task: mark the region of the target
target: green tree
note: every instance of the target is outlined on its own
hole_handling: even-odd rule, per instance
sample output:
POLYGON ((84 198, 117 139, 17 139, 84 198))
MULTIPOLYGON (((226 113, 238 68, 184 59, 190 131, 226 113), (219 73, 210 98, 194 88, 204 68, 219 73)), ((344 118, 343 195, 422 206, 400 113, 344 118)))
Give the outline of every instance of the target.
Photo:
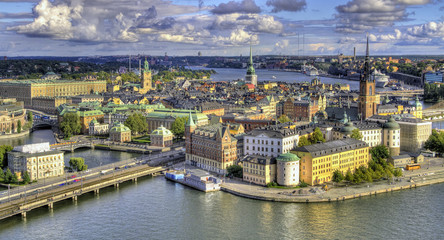
POLYGON ((279 122, 281 123, 292 122, 290 118, 289 117, 285 115, 281 115, 278 119, 279 122))
POLYGON ((316 127, 313 133, 310 135, 309 140, 312 143, 310 144, 315 144, 319 142, 324 142, 326 141, 323 136, 323 134, 319 128, 317 127, 316 127))
POLYGON ((31 111, 29 111, 28 110, 27 115, 28 122, 31 122, 32 124, 33 120, 33 115, 31 111))
POLYGON ((351 182, 355 179, 352 178, 354 177, 350 170, 348 170, 345 176, 345 180, 349 182, 351 182))
POLYGON ((434 129, 433 129, 431 134, 428 139, 425 143, 424 147, 429 150, 440 153, 444 153, 444 134, 443 132, 439 132, 434 129))
POLYGON ((241 166, 237 165, 232 165, 228 167, 227 168, 228 175, 230 175, 238 178, 242 178, 243 176, 243 168, 241 166))
POLYGON ((131 132, 134 134, 138 134, 146 132, 148 129, 148 124, 146 120, 146 117, 144 116, 140 113, 134 113, 128 117, 124 123, 124 125, 131 129, 131 132))
POLYGON ((380 165, 386 166, 387 164, 386 159, 390 156, 389 149, 384 145, 380 145, 373 147, 370 151, 371 157, 372 155, 372 160, 377 164, 382 164, 380 165))
POLYGON ((344 176, 341 171, 337 170, 336 169, 333 173, 333 175, 332 180, 337 183, 338 183, 344 180, 345 177, 344 176))
POLYGON ((69 164, 71 168, 72 169, 76 171, 83 171, 87 170, 88 167, 89 166, 84 163, 84 159, 79 157, 72 157, 74 158, 70 158, 69 164))
POLYGON ((21 133, 22 129, 22 125, 21 120, 18 120, 17 125, 17 132, 20 133, 21 133))
POLYGON ((352 182, 357 184, 362 182, 364 179, 364 175, 361 170, 362 169, 357 168, 359 169, 355 169, 355 171, 353 175, 353 179, 352 182))
POLYGON ((301 147, 309 145, 311 145, 310 141, 306 138, 308 137, 303 136, 299 138, 298 146, 301 147))
POLYGON ((179 117, 175 119, 175 120, 171 126, 171 130, 173 134, 174 134, 176 138, 182 139, 184 135, 185 127, 186 122, 188 121, 188 117, 179 117))
POLYGON ((362 134, 361 134, 359 129, 357 128, 353 130, 352 131, 352 135, 351 133, 350 137, 355 139, 360 140, 363 138, 362 134))
POLYGON ((80 133, 81 129, 80 119, 78 115, 75 113, 66 113, 63 117, 63 119, 60 124, 60 128, 61 130, 64 134, 67 139, 68 139, 72 136, 80 133))
POLYGON ((30 176, 29 175, 27 171, 25 171, 22 178, 23 178, 23 182, 26 184, 31 182, 30 176))
POLYGON ((5 174, 2 168, 0 168, 0 179, 4 179, 5 178, 5 174))
POLYGON ((7 183, 12 183, 13 179, 13 175, 15 174, 12 174, 11 170, 8 168, 5 173, 4 176, 4 182, 7 183))
POLYGON ((7 153, 13 150, 13 147, 9 145, 1 145, 0 148, 0 168, 2 169, 6 167, 7 167, 8 163, 7 158, 7 153))
POLYGON ((402 170, 400 168, 396 168, 398 169, 395 169, 393 174, 394 174, 395 177, 401 177, 403 174, 402 170))

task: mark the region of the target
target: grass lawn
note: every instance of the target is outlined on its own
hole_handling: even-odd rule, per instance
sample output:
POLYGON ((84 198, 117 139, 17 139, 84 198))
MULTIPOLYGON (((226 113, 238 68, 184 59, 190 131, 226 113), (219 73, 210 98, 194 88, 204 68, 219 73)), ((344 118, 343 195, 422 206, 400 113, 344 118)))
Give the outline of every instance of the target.
POLYGON ((144 143, 151 143, 150 138, 150 136, 148 135, 144 135, 146 136, 136 137, 131 140, 133 141, 131 142, 144 143))

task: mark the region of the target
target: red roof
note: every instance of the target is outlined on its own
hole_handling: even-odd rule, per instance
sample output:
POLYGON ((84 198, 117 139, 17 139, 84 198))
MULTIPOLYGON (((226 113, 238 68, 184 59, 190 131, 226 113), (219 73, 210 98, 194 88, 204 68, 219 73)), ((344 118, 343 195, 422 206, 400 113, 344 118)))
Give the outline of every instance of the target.
POLYGON ((255 89, 255 86, 252 84, 244 84, 246 85, 248 89, 255 89))

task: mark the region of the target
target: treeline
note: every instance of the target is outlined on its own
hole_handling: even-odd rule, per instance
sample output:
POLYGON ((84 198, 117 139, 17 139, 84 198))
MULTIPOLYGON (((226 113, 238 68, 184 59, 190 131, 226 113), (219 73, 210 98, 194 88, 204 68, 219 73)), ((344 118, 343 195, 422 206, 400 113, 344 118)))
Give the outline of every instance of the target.
POLYGON ((424 101, 427 102, 436 102, 440 100, 444 99, 444 87, 438 87, 441 85, 425 83, 424 88, 424 101))

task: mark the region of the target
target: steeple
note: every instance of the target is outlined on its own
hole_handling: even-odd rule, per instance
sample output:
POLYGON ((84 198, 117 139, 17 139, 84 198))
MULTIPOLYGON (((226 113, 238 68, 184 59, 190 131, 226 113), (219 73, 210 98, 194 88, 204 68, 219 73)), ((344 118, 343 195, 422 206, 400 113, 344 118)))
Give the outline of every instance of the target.
POLYGON ((361 81, 370 81, 370 67, 369 50, 369 38, 367 33, 366 53, 364 65, 364 69, 363 78, 362 76, 361 81))
POLYGON ((247 67, 247 75, 255 75, 255 71, 253 63, 252 51, 252 47, 250 43, 250 54, 249 61, 247 67))
POLYGON ((145 56, 144 67, 144 72, 149 72, 150 71, 149 66, 149 64, 145 56))
POLYGON ((195 126, 195 124, 192 117, 191 110, 189 113, 189 117, 185 126, 190 127, 191 126, 195 126))

